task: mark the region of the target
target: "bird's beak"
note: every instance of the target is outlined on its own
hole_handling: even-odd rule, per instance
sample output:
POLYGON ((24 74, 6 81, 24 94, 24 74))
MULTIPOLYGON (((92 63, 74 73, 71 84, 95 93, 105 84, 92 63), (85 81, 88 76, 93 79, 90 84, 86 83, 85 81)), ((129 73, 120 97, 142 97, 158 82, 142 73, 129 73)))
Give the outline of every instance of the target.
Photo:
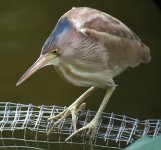
POLYGON ((38 70, 45 66, 46 65, 53 59, 56 57, 56 56, 48 54, 46 55, 41 55, 33 65, 27 70, 19 80, 16 85, 17 87, 19 85, 27 79, 32 75, 38 70))

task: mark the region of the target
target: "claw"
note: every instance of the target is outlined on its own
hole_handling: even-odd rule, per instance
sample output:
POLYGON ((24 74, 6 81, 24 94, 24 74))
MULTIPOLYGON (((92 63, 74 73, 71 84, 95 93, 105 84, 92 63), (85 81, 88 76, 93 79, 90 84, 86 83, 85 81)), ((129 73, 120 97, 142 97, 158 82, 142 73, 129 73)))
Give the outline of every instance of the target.
POLYGON ((84 103, 83 103, 78 107, 78 109, 76 105, 72 105, 67 108, 62 112, 55 116, 53 116, 47 119, 49 120, 46 121, 51 121, 55 119, 58 119, 53 125, 52 126, 49 130, 47 134, 47 136, 49 136, 54 127, 66 118, 71 114, 72 115, 72 119, 73 131, 75 132, 77 130, 76 126, 77 118, 77 114, 80 110, 84 109, 86 104, 84 103), (59 119, 57 118, 61 118, 59 119))
POLYGON ((62 117, 56 121, 48 131, 47 135, 49 136, 54 127, 63 120, 70 114, 68 110, 64 110, 63 112, 55 116, 49 118, 48 121, 50 120, 51 122, 51 120, 56 119, 59 117, 62 117))
POLYGON ((67 110, 66 108, 65 110, 57 115, 51 117, 46 120, 49 122, 62 116, 67 110))
POLYGON ((89 137, 89 142, 91 143, 93 138, 98 124, 98 120, 97 119, 93 119, 90 123, 83 127, 79 129, 72 133, 69 137, 65 139, 65 142, 67 142, 73 137, 80 132, 84 130, 87 130, 88 128, 87 137, 88 139, 89 137))

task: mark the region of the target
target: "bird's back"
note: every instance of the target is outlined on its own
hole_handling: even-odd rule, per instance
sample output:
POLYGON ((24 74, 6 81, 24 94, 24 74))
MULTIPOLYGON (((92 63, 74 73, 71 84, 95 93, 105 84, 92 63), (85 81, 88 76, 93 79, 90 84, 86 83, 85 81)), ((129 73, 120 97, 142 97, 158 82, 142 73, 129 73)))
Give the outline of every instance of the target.
POLYGON ((68 18, 79 32, 83 32, 82 33, 87 35, 95 40, 99 43, 103 45, 107 51, 108 55, 108 63, 109 67, 113 68, 118 66, 123 68, 130 67, 134 67, 141 63, 141 62, 146 63, 150 62, 151 58, 150 54, 150 50, 140 39, 135 33, 120 21, 110 15, 95 9, 90 8, 86 7, 81 7, 77 8, 74 8, 67 12, 63 17, 68 17, 68 18))

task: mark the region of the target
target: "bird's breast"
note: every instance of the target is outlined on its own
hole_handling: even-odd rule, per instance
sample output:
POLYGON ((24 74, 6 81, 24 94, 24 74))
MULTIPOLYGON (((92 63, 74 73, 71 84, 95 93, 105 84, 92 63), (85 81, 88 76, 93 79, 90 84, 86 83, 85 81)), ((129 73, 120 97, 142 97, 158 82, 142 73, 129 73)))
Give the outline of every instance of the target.
POLYGON ((109 70, 108 69, 102 70, 97 71, 97 66, 96 66, 93 64, 89 64, 81 62, 72 62, 64 60, 58 59, 57 59, 54 64, 56 71, 64 78, 69 82, 77 86, 95 86, 103 88, 112 84, 112 76, 109 70))

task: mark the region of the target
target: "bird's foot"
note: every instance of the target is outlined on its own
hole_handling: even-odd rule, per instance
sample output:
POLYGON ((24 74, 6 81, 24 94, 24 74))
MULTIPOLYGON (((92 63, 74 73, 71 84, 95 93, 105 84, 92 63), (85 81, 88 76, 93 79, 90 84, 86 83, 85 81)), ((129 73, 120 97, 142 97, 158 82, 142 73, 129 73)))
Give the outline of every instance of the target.
POLYGON ((88 144, 92 145, 92 141, 95 135, 99 121, 99 119, 98 118, 94 118, 92 121, 83 127, 79 129, 72 133, 69 137, 65 139, 65 142, 69 141, 69 140, 80 132, 86 130, 88 130, 86 135, 88 143, 88 144))
POLYGON ((76 104, 78 103, 74 103, 72 104, 62 112, 57 115, 51 117, 47 120, 48 122, 53 120, 58 119, 49 130, 47 134, 48 135, 50 134, 54 127, 62 121, 71 114, 72 115, 72 119, 73 129, 75 133, 77 131, 76 124, 77 120, 76 116, 77 118, 77 114, 80 110, 84 109, 86 104, 84 103, 83 103, 80 105, 76 104))

